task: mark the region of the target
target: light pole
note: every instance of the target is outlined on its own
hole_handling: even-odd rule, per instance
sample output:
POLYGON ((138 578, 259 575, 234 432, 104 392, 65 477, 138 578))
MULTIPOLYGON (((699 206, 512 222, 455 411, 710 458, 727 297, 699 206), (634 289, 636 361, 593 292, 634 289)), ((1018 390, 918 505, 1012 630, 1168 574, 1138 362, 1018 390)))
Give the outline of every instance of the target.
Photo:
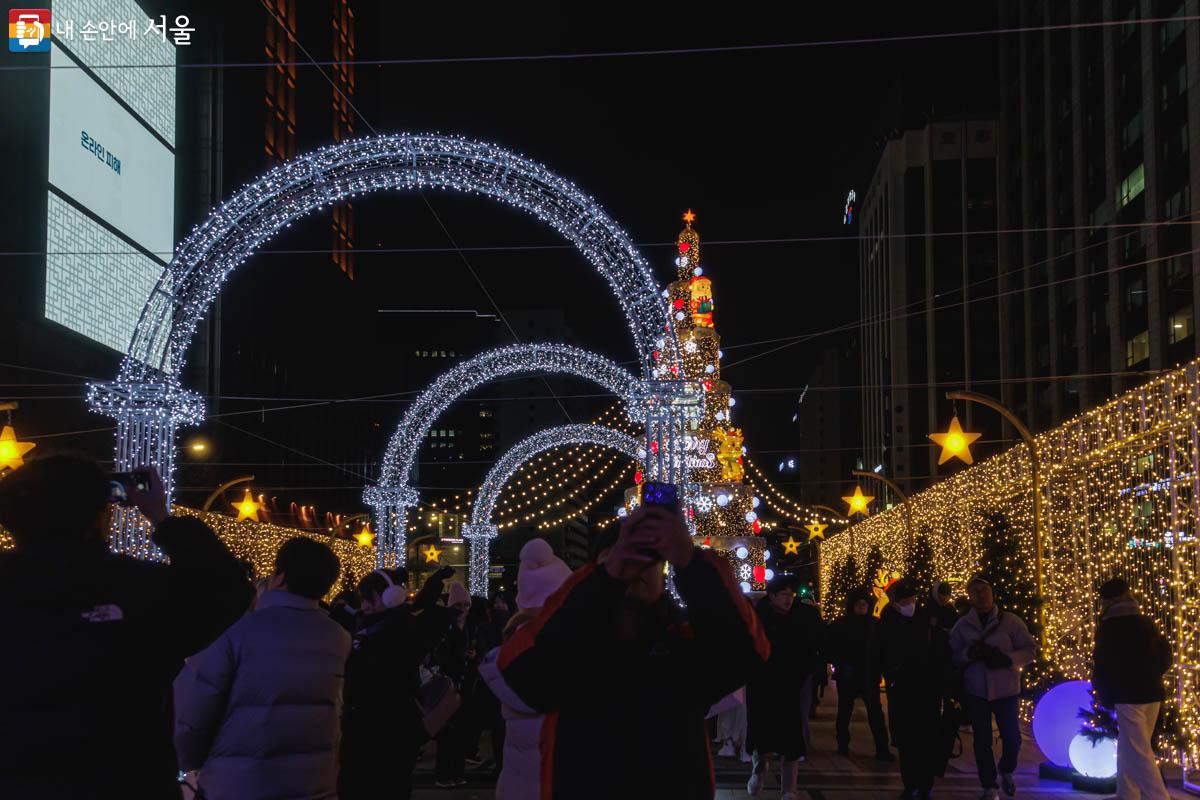
POLYGON ((222 495, 225 491, 235 485, 242 483, 251 482, 255 479, 252 474, 247 476, 242 476, 226 482, 217 487, 208 497, 204 503, 201 510, 207 512, 211 509, 211 507, 218 497, 222 495))
POLYGON ((911 559, 915 553, 914 535, 912 521, 911 508, 908 495, 893 481, 881 473, 859 470, 853 470, 851 474, 857 477, 872 478, 883 483, 900 498, 904 513, 905 525, 907 537, 907 555, 911 559))
POLYGON ((1041 524, 1041 511, 1042 501, 1040 487, 1040 465, 1034 436, 1026 425, 1009 409, 991 397, 971 391, 948 391, 945 397, 950 400, 960 400, 978 403, 994 410, 1013 425, 1027 446, 1031 471, 1031 480, 1033 496, 1033 525, 1035 552, 1036 591, 1039 601, 1038 607, 1039 641, 1044 646, 1046 633, 1043 564, 1043 548, 1041 524))

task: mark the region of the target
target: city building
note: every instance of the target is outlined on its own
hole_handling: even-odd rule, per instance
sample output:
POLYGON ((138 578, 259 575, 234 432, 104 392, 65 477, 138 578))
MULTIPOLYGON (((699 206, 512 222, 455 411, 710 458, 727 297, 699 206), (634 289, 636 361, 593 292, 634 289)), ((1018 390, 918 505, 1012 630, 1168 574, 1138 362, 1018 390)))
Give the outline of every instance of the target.
MULTIPOLYGON (((999 344, 1001 330, 997 292, 997 122, 982 120, 932 123, 888 141, 859 206, 862 418, 863 463, 870 469, 878 468, 907 491, 919 488, 938 474, 937 455, 926 438, 929 432, 943 429, 953 409, 943 396, 947 388, 991 388, 1001 376, 999 344)), ((973 425, 975 410, 968 407, 958 411, 965 425, 973 425)))
POLYGON ((1200 254, 1193 252, 1191 199, 1200 188, 1200 161, 1192 157, 1200 140, 1200 25, 1182 18, 1197 13, 1194 1, 1106 0, 1102 2, 1013 2, 1000 7, 1000 27, 1050 27, 1054 29, 1005 37, 1001 45, 1000 227, 1021 232, 1004 236, 998 257, 1006 320, 1001 341, 1006 381, 998 395, 1038 430, 1050 427, 1146 379, 1146 373, 1167 369, 1199 354, 1195 332, 1199 285, 1194 278, 1200 254), (1093 25, 1103 19, 1132 23, 1141 18, 1166 18, 1155 24, 1093 25), (1050 373, 1061 379, 1037 380, 1050 373))

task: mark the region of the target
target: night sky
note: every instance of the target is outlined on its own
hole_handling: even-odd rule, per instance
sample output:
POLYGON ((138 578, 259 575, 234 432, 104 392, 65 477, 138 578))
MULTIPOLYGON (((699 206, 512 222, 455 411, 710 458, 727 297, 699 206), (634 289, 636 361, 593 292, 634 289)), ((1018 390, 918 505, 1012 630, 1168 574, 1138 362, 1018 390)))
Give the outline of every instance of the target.
MULTIPOLYGON (((473 11, 465 28, 461 11, 419 20, 406 4, 352 2, 360 18, 386 21, 359 27, 357 46, 356 134, 436 131, 492 141, 543 163, 589 192, 630 233, 664 285, 674 278, 673 245, 685 209, 694 208, 716 301, 716 322, 726 354, 723 378, 732 383, 752 453, 769 454, 803 446, 804 434, 790 422, 796 402, 824 348, 849 346, 859 314, 856 227, 842 225, 843 201, 851 188, 864 192, 886 137, 933 119, 995 116, 998 35, 699 53, 425 64, 373 64, 378 59, 509 56, 722 47, 905 37, 995 29, 995 6, 983 3, 882 4, 847 4, 818 15, 803 3, 804 14, 742 21, 679 5, 664 19, 597 6, 528 19, 473 11), (766 355, 789 337, 821 334, 766 355)), ((233 274, 222 291, 222 395, 209 401, 213 413, 264 411, 303 398, 347 398, 421 390, 424 385, 396 368, 397 354, 413 345, 412 322, 377 313, 380 308, 462 308, 489 314, 560 308, 577 344, 626 362, 635 356, 630 333, 613 297, 589 264, 545 226, 490 200, 432 191, 426 195, 377 195, 355 201, 357 280, 346 281, 323 253, 263 252, 233 274)), ((376 461, 404 409, 403 398, 230 416, 204 430, 218 445, 212 467, 183 466, 179 484, 199 491, 265 460, 310 465, 285 477, 294 498, 332 510, 355 510, 363 470, 312 465, 376 461)), ((226 108, 226 149, 260 156, 226 159, 224 195, 263 171, 261 107, 226 108)), ((298 149, 329 143, 329 85, 309 67, 300 66, 301 108, 324 108, 324 117, 299 120, 298 149)), ((253 61, 261 62, 261 30, 246 27, 234 4, 196 8, 197 45, 218 25, 228 41, 258 42, 253 61)), ((329 247, 327 214, 304 220, 265 246, 269 252, 329 247)), ((261 66, 222 69, 226 92, 261 96, 261 66)), ((612 400, 588 397, 564 402, 576 422, 592 417, 612 400)), ((299 44, 327 52, 329 31, 299 28, 299 44)), ((555 393, 594 394, 594 386, 556 379, 555 393)), ((847 384, 859 382, 856 356, 843 366, 847 384)), ((108 455, 107 435, 79 443, 108 455)))

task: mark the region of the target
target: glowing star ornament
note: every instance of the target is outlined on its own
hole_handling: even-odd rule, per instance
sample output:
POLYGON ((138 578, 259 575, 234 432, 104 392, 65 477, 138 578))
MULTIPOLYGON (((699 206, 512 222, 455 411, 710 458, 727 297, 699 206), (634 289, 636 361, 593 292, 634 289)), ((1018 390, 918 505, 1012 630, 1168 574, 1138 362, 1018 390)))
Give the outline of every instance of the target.
POLYGON ((867 517, 869 514, 868 506, 875 496, 864 495, 860 486, 856 485, 854 494, 849 496, 843 496, 842 498, 848 505, 848 516, 857 513, 867 517))
POLYGON ((799 555, 799 547, 801 543, 793 537, 789 536, 789 538, 783 542, 785 550, 785 555, 799 555))
POLYGON ((827 524, 816 523, 812 523, 804 527, 808 532, 810 542, 816 539, 824 540, 824 532, 828 526, 827 524))
POLYGON ((421 551, 426 563, 438 563, 442 551, 438 550, 436 546, 431 544, 421 551))
POLYGON ((361 531, 354 537, 359 547, 368 548, 372 546, 375 538, 375 534, 370 529, 369 525, 364 525, 361 531))
POLYGON ((18 441, 12 426, 5 425, 0 433, 0 470, 7 469, 15 469, 23 465, 24 461, 23 456, 35 447, 35 443, 18 441))
POLYGON ((696 215, 690 207, 682 216, 683 221, 689 226, 695 221, 696 215))
POLYGON ((973 458, 969 446, 979 438, 982 434, 963 431, 957 416, 955 414, 946 433, 932 433, 927 437, 942 448, 938 463, 940 466, 955 456, 967 464, 973 464, 973 458))
POLYGON ((264 505, 254 499, 249 489, 246 489, 243 499, 238 503, 232 504, 238 511, 237 521, 248 520, 258 521, 258 513, 264 505))

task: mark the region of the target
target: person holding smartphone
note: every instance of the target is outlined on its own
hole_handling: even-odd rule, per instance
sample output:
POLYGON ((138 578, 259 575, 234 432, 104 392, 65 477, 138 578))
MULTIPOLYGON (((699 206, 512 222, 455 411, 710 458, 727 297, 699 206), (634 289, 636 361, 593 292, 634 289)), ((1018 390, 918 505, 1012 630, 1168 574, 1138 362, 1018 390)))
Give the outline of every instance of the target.
POLYGON ((528 707, 546 714, 542 732, 543 797, 573 799, 629 797, 713 798, 714 778, 704 717, 712 705, 744 684, 768 659, 770 648, 755 613, 736 585, 729 563, 715 552, 696 548, 677 509, 645 502, 623 521, 613 541, 604 545, 596 561, 576 571, 545 603, 539 615, 516 631, 502 646, 496 664, 506 684, 528 707), (675 588, 686 605, 686 616, 665 590, 666 566, 672 567, 675 588))
POLYGON ((151 468, 126 476, 107 476, 94 461, 77 456, 53 455, 31 461, 0 480, 0 525, 11 533, 16 548, 0 555, 0 636, 5 648, 0 664, 0 742, 0 797, 43 798, 83 797, 179 798, 178 769, 172 741, 171 684, 186 658, 204 648, 245 612, 254 594, 243 568, 209 528, 195 518, 170 517, 161 480, 151 468), (160 563, 112 553, 105 542, 115 480, 121 484, 125 503, 139 510, 154 527, 153 540, 168 559, 160 563))

